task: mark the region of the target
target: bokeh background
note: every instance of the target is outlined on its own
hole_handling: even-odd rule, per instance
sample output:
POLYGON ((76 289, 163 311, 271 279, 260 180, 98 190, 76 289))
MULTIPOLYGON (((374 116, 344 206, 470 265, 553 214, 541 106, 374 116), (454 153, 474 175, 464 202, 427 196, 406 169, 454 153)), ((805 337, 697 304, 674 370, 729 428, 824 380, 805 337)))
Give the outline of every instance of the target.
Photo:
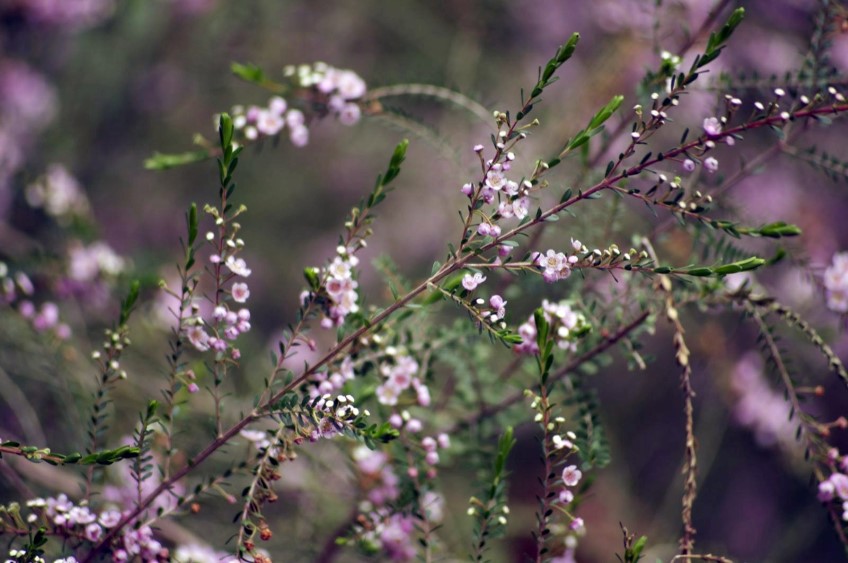
MULTIPOLYGON (((164 351, 155 280, 172 278, 188 204, 215 200, 217 171, 209 162, 162 172, 146 170, 142 162, 154 152, 190 151, 193 132, 213 138, 212 115, 238 104, 266 104, 269 94, 230 75, 230 62, 253 62, 277 77, 284 65, 320 61, 355 70, 371 88, 398 83, 431 83, 459 90, 489 109, 518 109, 520 88, 534 84, 537 70, 574 30, 582 33, 579 48, 537 110, 542 125, 520 152, 527 161, 548 156, 613 94, 624 93, 623 114, 639 100, 636 88, 646 69, 656 67, 661 49, 676 52, 720 4, 721 22, 732 2, 606 0, 414 1, 180 0, 1 0, 0 17, 0 255, 26 269, 55 268, 75 242, 105 241, 125 262, 125 277, 141 277, 146 285, 133 368, 149 375, 124 391, 123 401, 154 393, 164 351), (25 190, 53 167, 61 166, 86 193, 91 213, 64 224, 28 204, 25 190)), ((447 233, 456 239, 459 187, 474 171, 473 145, 488 138, 492 127, 461 111, 425 100, 403 99, 396 105, 433 128, 423 137, 375 116, 349 128, 329 120, 314 125, 308 147, 295 149, 286 139, 248 150, 240 165, 238 199, 248 205, 242 232, 252 273, 253 331, 245 347, 245 379, 233 391, 240 398, 260 383, 266 348, 295 312, 304 266, 321 264, 332 253, 346 213, 367 191, 399 139, 412 139, 399 187, 381 211, 364 264, 386 252, 407 278, 421 278, 446 251, 447 233)), ((765 379, 751 327, 739 324, 737 315, 696 316, 689 337, 694 354, 702 485, 694 514, 701 550, 749 561, 838 561, 845 557, 817 500, 774 379, 765 379)), ((613 451, 613 463, 599 474, 591 496, 581 510, 589 531, 578 552, 577 561, 610 561, 620 545, 619 521, 651 540, 651 560, 670 557, 678 534, 682 416, 676 370, 663 326, 650 347, 657 360, 638 373, 617 362, 593 377, 613 451)), ((777 155, 733 187, 721 204, 754 225, 779 219, 801 225, 806 235, 790 247, 798 261, 778 266, 757 281, 809 317, 844 359, 848 346, 839 316, 825 309, 820 277, 834 252, 848 248, 846 188, 791 155, 777 155)), ((85 357, 116 310, 116 299, 106 290, 97 295, 69 292, 61 313, 78 327, 73 346, 33 343, 21 322, 4 319, 0 435, 40 439, 57 448, 78 439, 83 393, 62 378, 85 378, 85 357)), ((743 1, 748 17, 711 73, 684 102, 679 121, 694 128, 715 112, 724 90, 718 74, 745 75, 749 88, 732 91, 747 103, 771 97, 771 75, 800 68, 822 3, 809 0, 743 1)), ((512 457, 514 511, 509 534, 491 555, 498 561, 520 561, 532 520, 536 456, 529 425, 512 457)), ((796 366, 828 392, 813 408, 827 420, 845 412, 848 396, 815 355, 799 346, 796 366)), ((445 474, 450 530, 466 530, 465 511, 470 477, 456 470, 445 474)), ((229 533, 214 507, 184 524, 221 545, 229 533)), ((564 231, 591 246, 613 243, 591 225, 599 212, 585 211, 564 231)), ((758 155, 772 138, 758 133, 733 153, 720 149, 722 171, 730 174, 741 157, 758 155)), ((833 21, 829 59, 840 72, 848 72, 848 38, 843 21, 833 21)), ((296 489, 311 477, 294 469, 288 492, 289 514, 321 510, 296 489)), ((378 301, 390 295, 372 268, 365 267, 361 279, 367 299, 378 301)), ((685 261, 692 241, 671 234, 661 240, 664 255, 685 261)), ((817 143, 845 159, 844 131, 816 131, 817 143)), ((638 206, 623 202, 630 233, 657 221, 638 206)), ((18 495, 13 477, 0 475, 0 502, 18 495)), ((115 428, 129 428, 136 416, 130 411, 118 416, 115 428)), ((345 517, 329 509, 327 533, 345 517)), ((310 560, 313 550, 299 545, 294 560, 310 560)), ((845 435, 836 431, 833 443, 845 445, 845 435)), ((447 541, 463 546, 460 533, 447 541)))

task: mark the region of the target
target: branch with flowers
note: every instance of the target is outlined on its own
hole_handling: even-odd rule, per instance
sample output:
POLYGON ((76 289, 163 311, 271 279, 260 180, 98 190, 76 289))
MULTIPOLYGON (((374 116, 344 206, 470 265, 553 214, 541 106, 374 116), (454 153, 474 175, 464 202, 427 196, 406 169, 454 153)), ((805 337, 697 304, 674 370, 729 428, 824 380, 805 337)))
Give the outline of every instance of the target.
MULTIPOLYGON (((242 223, 251 219, 235 177, 249 147, 287 137, 295 149, 307 146, 312 126, 329 117, 347 126, 386 113, 386 98, 427 96, 452 104, 482 119, 490 114, 478 102, 449 89, 416 84, 371 89, 358 74, 322 63, 287 67, 278 81, 255 65, 232 65, 235 75, 274 94, 265 106, 238 106, 216 116, 217 143, 196 136, 197 152, 150 157, 145 166, 158 170, 214 158, 219 183, 214 203, 189 206, 176 283, 159 285, 173 299, 162 403, 150 399, 127 445, 103 450, 110 407, 128 376, 121 357, 130 343, 128 322, 140 295, 136 284, 122 305, 118 321, 92 359, 98 367, 87 454, 62 455, 13 441, 0 442, 0 453, 63 466, 88 464, 83 495, 37 498, 2 508, 0 530, 18 539, 9 555, 15 560, 40 561, 47 550, 68 561, 204 561, 226 557, 261 563, 287 557, 285 536, 301 532, 274 525, 282 499, 347 495, 349 514, 313 551, 292 551, 298 557, 329 559, 342 548, 366 557, 404 561, 447 557, 458 550, 446 518, 443 472, 467 461, 481 474, 466 512, 474 519, 470 558, 482 562, 494 541, 519 528, 533 546, 526 554, 536 561, 573 561, 591 525, 586 507, 614 449, 605 435, 604 404, 589 378, 614 362, 613 350, 641 371, 652 361, 643 349, 661 317, 669 320, 674 360, 681 374, 663 385, 683 388, 683 421, 676 436, 684 479, 675 560, 730 560, 722 555, 696 555, 696 503, 704 467, 698 455, 698 350, 686 327, 716 310, 741 312, 751 320, 763 353, 779 378, 838 541, 847 546, 848 459, 827 443, 831 431, 845 428, 844 417, 823 423, 801 402, 808 387, 796 380, 768 316, 801 332, 842 382, 848 381, 842 361, 812 324, 784 305, 753 290, 753 277, 777 264, 786 251, 770 246, 803 236, 801 228, 776 217, 756 228, 737 218, 722 197, 736 177, 717 186, 697 180, 719 174, 718 147, 735 150, 749 132, 771 130, 786 142, 805 124, 831 125, 848 110, 844 95, 833 86, 805 94, 773 89, 766 103, 725 95, 718 114, 700 119, 702 133, 667 134, 710 65, 720 56, 745 15, 735 9, 683 72, 677 70, 683 58, 669 54, 646 77, 650 102, 633 106, 631 118, 622 116, 623 95, 614 95, 548 158, 521 159, 528 141, 542 124, 534 112, 578 47, 580 36, 574 33, 542 68, 516 111, 493 111, 494 134, 468 151, 478 168, 460 188, 459 231, 427 275, 408 283, 387 279, 391 299, 370 301, 363 292, 362 260, 385 200, 399 185, 410 142, 400 141, 368 194, 349 212, 333 254, 323 265, 306 267, 297 312, 275 344, 262 384, 250 405, 233 397, 239 375, 254 375, 257 366, 242 356, 252 324, 249 256, 242 223), (172 546, 156 531, 160 521, 191 517, 220 499, 235 516, 228 545, 172 546), (533 438, 539 460, 534 521, 514 516, 509 490, 518 433, 533 438), (683 260, 666 246, 659 259, 660 235, 677 225, 684 236, 707 228, 717 237, 760 239, 756 250, 733 249, 706 261, 692 249, 683 260), (578 232, 580 215, 613 200, 602 234, 586 233, 598 246, 562 234, 561 225, 578 232), (667 220, 630 229, 629 245, 620 219, 632 201, 667 220), (129 500, 111 492, 108 475, 94 465, 128 464, 129 500), (204 444, 186 444, 191 409, 204 409, 204 444), (312 487, 285 484, 305 464, 323 477, 312 487), (573 183, 555 176, 565 163, 581 159, 583 168, 573 183), (442 301, 457 306, 469 319, 448 324, 442 301), (480 334, 501 345, 489 349, 480 334), (617 152, 601 171, 594 166, 617 152), (205 408, 199 390, 210 394, 205 408)), ((848 261, 842 260, 824 274, 830 307, 845 313, 848 261)), ((637 561, 649 547, 645 535, 636 540, 622 524, 626 561, 637 561)), ((726 2, 708 15, 701 36, 726 2)), ((6 282, 9 292, 26 284, 6 282)))

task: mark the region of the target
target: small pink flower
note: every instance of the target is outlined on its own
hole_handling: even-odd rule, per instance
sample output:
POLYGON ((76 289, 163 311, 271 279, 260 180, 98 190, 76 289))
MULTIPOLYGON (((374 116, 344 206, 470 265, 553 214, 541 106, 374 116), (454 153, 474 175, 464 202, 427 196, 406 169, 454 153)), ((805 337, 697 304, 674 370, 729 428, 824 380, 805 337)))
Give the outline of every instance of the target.
POLYGON ((431 403, 431 396, 428 387, 424 385, 420 385, 416 387, 416 399, 419 405, 423 407, 428 407, 431 403))
POLYGON ((289 135, 290 137, 290 142, 297 147, 303 147, 307 145, 309 140, 309 130, 305 125, 300 125, 291 127, 289 135))
POLYGON ((186 335, 191 344, 198 350, 202 352, 208 350, 210 337, 205 331, 202 326, 192 326, 186 330, 186 335))
POLYGON ((91 523, 86 526, 85 531, 85 538, 92 542, 97 542, 100 538, 102 534, 102 528, 99 524, 91 523))
POLYGON ((273 96, 269 101, 269 110, 273 113, 280 116, 286 111, 287 107, 287 103, 282 97, 278 96, 273 96))
POLYGON ((486 277, 479 273, 472 274, 465 274, 462 280, 462 285, 466 290, 471 291, 475 290, 480 284, 486 281, 486 277))
POLYGON ((686 158, 683 162, 682 165, 683 169, 687 172, 692 172, 695 170, 696 166, 695 162, 691 159, 686 158))
POLYGON ((250 292, 248 287, 246 283, 238 282, 233 284, 231 291, 232 296, 234 300, 239 303, 245 303, 250 296, 250 292))
POLYGON ((436 451, 437 447, 437 443, 435 439, 429 436, 422 438, 421 443, 422 447, 428 452, 432 451, 436 451))
POLYGON ((573 520, 570 525, 570 528, 575 531, 580 531, 584 529, 585 527, 584 521, 583 519, 578 517, 573 520))
POLYGON ((256 129, 264 135, 273 136, 279 133, 283 129, 285 122, 280 115, 268 110, 263 110, 259 112, 256 124, 256 129))
POLYGON ((376 388, 376 395, 379 403, 390 406, 396 405, 400 392, 389 380, 376 388))
POLYGON ((582 476, 582 472, 574 465, 571 465, 564 468, 562 474, 562 478, 565 485, 569 487, 573 487, 578 484, 582 476))
POLYGON ((506 184, 507 180, 503 173, 498 171, 489 171, 486 176, 485 183, 487 186, 496 191, 500 191, 506 184))
POLYGON ((829 502, 834 499, 835 492, 835 488, 833 484, 829 481, 824 481, 819 484, 818 489, 817 497, 819 501, 824 502, 829 502))
POLYGON ((355 124, 360 120, 361 114, 361 109, 356 103, 348 103, 342 108, 338 115, 339 122, 347 126, 351 126, 355 124))
POLYGON ((401 416, 397 413, 393 413, 389 418, 389 422, 392 427, 399 430, 403 425, 403 420, 401 416))
POLYGON ((715 117, 704 118, 703 127, 705 132, 708 137, 712 137, 717 136, 721 133, 722 129, 722 125, 719 119, 715 117))
POLYGON ((829 478, 829 482, 832 484, 837 495, 843 500, 848 500, 848 476, 841 473, 833 473, 829 478))

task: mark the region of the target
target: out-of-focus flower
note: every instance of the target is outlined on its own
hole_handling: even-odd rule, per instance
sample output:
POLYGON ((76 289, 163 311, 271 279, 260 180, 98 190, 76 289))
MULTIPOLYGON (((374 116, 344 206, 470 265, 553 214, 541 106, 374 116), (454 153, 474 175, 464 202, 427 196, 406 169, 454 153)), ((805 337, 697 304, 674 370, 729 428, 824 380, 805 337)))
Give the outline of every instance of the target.
POLYGON ((43 209, 49 215, 62 220, 66 220, 72 216, 86 216, 89 212, 89 202, 82 188, 76 179, 61 164, 51 164, 45 174, 27 187, 25 193, 26 199, 30 206, 43 209))
POLYGON ((826 290, 827 306, 832 310, 839 313, 848 313, 848 253, 838 253, 834 255, 832 263, 824 272, 824 285, 826 290))

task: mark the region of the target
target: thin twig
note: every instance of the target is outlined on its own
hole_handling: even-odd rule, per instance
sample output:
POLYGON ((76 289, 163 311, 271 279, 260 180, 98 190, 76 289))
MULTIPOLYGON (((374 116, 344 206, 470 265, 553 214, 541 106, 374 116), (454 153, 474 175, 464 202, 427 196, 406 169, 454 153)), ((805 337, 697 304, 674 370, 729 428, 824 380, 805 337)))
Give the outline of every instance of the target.
MULTIPOLYGON (((651 312, 646 310, 629 323, 621 327, 615 332, 607 336, 594 347, 555 372, 550 377, 550 382, 561 380, 581 366, 607 350, 644 323, 648 318, 651 312)), ((519 391, 507 397, 498 403, 484 407, 479 412, 471 414, 445 431, 450 434, 471 426, 504 410, 524 399, 524 391, 519 391)))

